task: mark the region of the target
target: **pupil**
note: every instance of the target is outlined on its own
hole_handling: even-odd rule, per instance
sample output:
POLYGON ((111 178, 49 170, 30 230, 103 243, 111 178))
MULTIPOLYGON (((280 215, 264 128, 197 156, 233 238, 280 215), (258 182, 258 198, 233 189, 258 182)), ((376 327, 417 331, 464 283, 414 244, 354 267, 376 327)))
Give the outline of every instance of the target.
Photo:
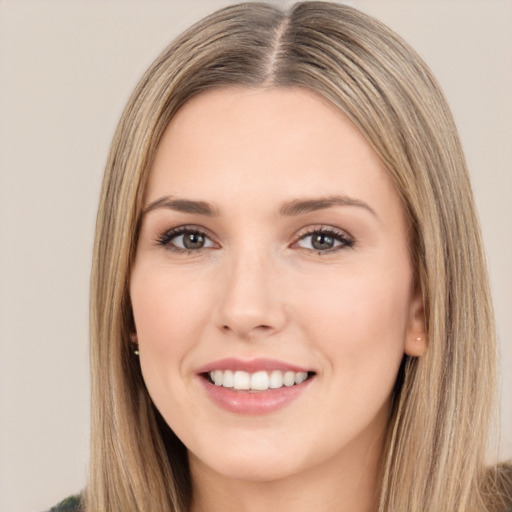
POLYGON ((184 246, 188 249, 193 249, 202 248, 204 244, 204 238, 201 234, 197 233, 190 233, 185 236, 184 237, 183 242, 184 246))
POLYGON ((332 236, 324 234, 315 234, 317 235, 313 236, 312 243, 313 247, 318 250, 323 250, 332 248, 334 245, 334 239, 332 236))

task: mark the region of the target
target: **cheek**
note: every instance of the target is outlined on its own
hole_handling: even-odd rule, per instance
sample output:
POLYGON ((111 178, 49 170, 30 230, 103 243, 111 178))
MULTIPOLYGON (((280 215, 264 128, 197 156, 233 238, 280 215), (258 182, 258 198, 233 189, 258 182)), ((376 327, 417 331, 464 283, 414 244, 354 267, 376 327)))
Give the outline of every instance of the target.
POLYGON ((339 277, 314 281, 298 308, 302 312, 297 315, 303 317, 303 328, 308 330, 310 339, 314 340, 318 348, 330 358, 333 368, 342 368, 345 375, 357 380, 361 375, 366 379, 371 370, 372 377, 384 376, 394 371, 403 356, 405 336, 408 318, 409 294, 410 279, 406 272, 398 278, 394 274, 383 275, 375 274, 370 279, 367 274, 362 276, 354 272, 339 272, 339 277))
POLYGON ((133 311, 139 346, 141 370, 148 390, 153 400, 166 419, 170 421, 177 403, 185 394, 189 382, 187 370, 190 366, 189 357, 198 346, 205 323, 210 317, 207 307, 209 290, 207 285, 208 281, 195 279, 191 276, 182 275, 178 272, 170 272, 164 265, 160 268, 154 265, 147 269, 143 268, 135 269, 132 275, 130 291, 133 311))
POLYGON ((132 275, 130 291, 135 324, 141 348, 145 345, 152 350, 163 352, 170 350, 176 352, 188 347, 195 331, 200 330, 207 317, 206 310, 208 287, 201 285, 202 281, 194 279, 189 276, 182 276, 178 273, 172 273, 164 268, 160 270, 154 268, 150 271, 136 270, 132 275))
MULTIPOLYGON (((180 414, 176 415, 184 406, 183 402, 189 390, 190 382, 187 370, 191 366, 188 359, 199 343, 201 333, 210 316, 207 308, 209 289, 207 280, 194 279, 191 275, 177 272, 170 272, 166 265, 141 265, 135 268, 131 277, 130 290, 132 307, 139 345, 141 369, 146 386, 153 401, 168 423, 173 426, 180 423, 180 414)), ((196 405, 192 402, 185 404, 190 414, 194 413, 196 405)))

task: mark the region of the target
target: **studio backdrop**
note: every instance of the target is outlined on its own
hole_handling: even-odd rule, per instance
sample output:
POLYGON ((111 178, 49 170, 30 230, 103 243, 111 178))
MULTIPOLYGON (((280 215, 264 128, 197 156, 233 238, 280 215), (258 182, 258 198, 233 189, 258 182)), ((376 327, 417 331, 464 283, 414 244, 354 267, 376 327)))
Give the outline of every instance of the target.
MULTIPOLYGON (((0 0, 0 491, 0 512, 38 512, 85 486, 87 467, 89 419, 88 334, 88 291, 93 233, 101 179, 110 141, 123 106, 142 72, 171 39, 200 17, 232 2, 224 0, 0 0)), ((446 94, 457 121, 470 168, 487 251, 501 346, 501 437, 496 438, 501 458, 512 456, 512 94, 512 3, 508 0, 403 0, 352 0, 350 4, 382 20, 411 43, 433 69, 446 94)))

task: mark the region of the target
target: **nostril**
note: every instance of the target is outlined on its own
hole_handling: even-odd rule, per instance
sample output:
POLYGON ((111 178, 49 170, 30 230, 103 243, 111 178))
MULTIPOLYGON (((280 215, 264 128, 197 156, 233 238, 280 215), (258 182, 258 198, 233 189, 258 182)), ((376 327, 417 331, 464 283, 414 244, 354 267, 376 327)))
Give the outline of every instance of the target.
MULTIPOLYGON (((268 325, 258 325, 252 328, 252 330, 268 331, 273 329, 272 326, 268 325)), ((228 325, 223 325, 222 328, 223 331, 233 331, 236 330, 232 328, 228 325)))

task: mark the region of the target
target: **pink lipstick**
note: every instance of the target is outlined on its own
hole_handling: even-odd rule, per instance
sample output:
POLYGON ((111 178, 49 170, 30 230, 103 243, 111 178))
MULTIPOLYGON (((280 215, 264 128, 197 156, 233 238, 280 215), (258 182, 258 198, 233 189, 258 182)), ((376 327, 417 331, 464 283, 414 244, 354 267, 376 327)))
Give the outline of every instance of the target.
POLYGON ((198 369, 197 373, 201 383, 210 399, 217 405, 226 410, 240 414, 264 414, 272 412, 284 407, 304 393, 309 386, 316 373, 303 367, 272 359, 262 359, 244 360, 228 358, 213 362, 198 369))

